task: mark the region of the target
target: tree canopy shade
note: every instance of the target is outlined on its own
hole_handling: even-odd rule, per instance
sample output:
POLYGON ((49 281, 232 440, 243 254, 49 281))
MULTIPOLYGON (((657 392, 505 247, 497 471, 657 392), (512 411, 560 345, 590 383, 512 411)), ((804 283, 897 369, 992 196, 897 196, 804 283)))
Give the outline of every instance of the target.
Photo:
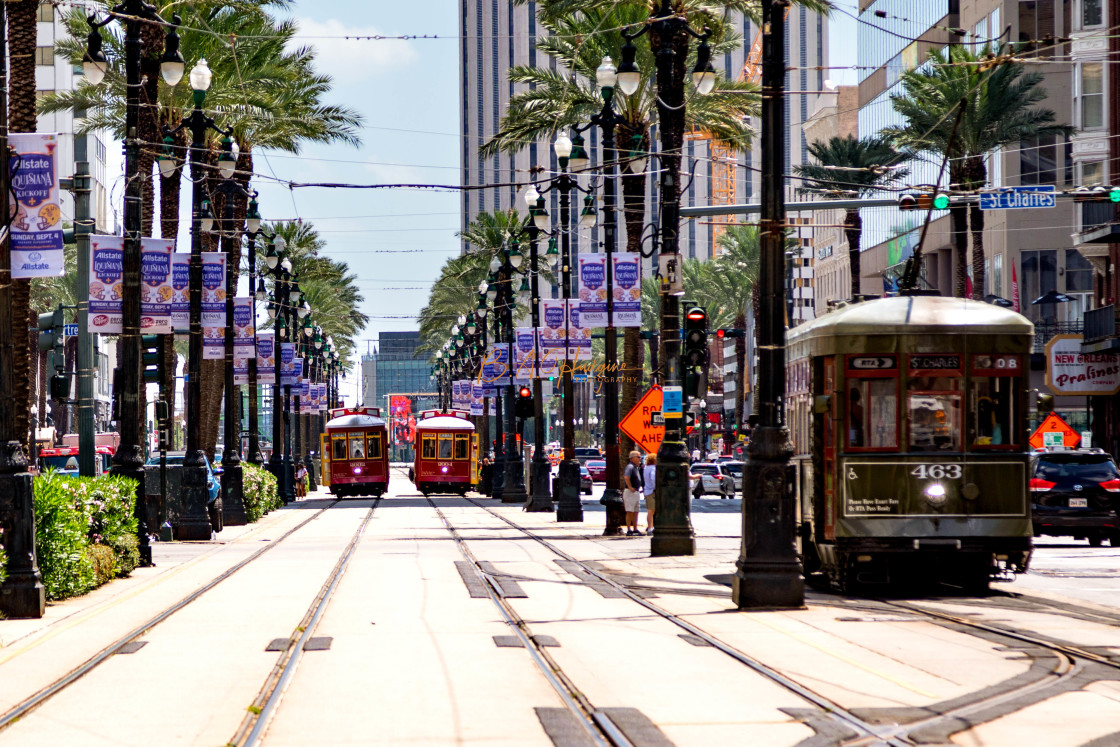
MULTIPOLYGON (((804 179, 798 189, 800 194, 819 194, 826 197, 863 197, 904 182, 910 171, 901 165, 912 157, 909 152, 897 152, 887 138, 881 135, 859 138, 849 135, 845 137, 834 136, 827 141, 815 141, 807 147, 814 161, 794 166, 795 173, 804 179)), ((858 207, 845 210, 845 233, 847 238, 852 299, 861 293, 861 264, 860 260, 862 223, 858 207)))
MULTIPOLYGON (((973 192, 988 186, 987 157, 996 149, 1044 135, 1067 136, 1074 131, 1069 125, 1058 124, 1053 110, 1035 106, 1046 98, 1042 73, 1026 71, 1023 64, 1006 55, 1007 47, 974 52, 961 45, 950 45, 945 52, 931 51, 925 64, 901 75, 902 92, 890 95, 893 109, 904 118, 905 124, 884 128, 881 133, 897 146, 915 155, 947 160, 950 190, 973 192)), ((958 255, 954 291, 956 296, 965 296, 967 255, 965 232, 971 227, 972 243, 973 297, 981 300, 986 292, 983 241, 983 215, 978 206, 950 205, 958 255)))

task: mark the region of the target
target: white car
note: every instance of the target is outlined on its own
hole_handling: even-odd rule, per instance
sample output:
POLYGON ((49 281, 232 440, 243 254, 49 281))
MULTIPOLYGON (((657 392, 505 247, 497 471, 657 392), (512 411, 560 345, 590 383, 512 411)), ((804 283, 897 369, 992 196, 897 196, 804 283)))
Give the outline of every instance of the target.
POLYGON ((719 463, 726 474, 729 474, 732 480, 733 490, 741 493, 742 489, 744 464, 742 461, 736 461, 725 461, 719 463))
POLYGON ((693 478, 690 483, 691 494, 696 498, 711 494, 724 498, 733 498, 735 491, 734 482, 730 473, 725 469, 725 465, 710 463, 695 463, 690 468, 690 474, 693 478))

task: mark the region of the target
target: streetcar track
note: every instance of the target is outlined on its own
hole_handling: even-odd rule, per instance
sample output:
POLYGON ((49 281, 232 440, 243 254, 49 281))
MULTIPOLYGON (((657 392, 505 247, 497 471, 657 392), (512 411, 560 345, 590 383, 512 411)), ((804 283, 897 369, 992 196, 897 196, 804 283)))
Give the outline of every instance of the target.
POLYGON ((355 550, 382 498, 374 498, 369 510, 301 620, 289 637, 288 645, 279 655, 276 662, 234 736, 227 744, 239 747, 257 744, 263 736, 303 655, 306 644, 316 630, 323 615, 349 565, 355 550))
POLYGON ((0 716, 0 732, 27 715, 79 680, 86 676, 128 644, 134 641, 187 606, 284 541, 338 503, 336 499, 272 541, 257 550, 205 584, 148 619, 74 668, 68 673, 18 703, 0 716))
POLYGON ((453 537, 462 556, 469 562, 484 581, 483 587, 490 599, 500 611, 506 623, 519 639, 545 678, 557 693, 567 709, 574 715, 588 737, 597 745, 621 747, 631 747, 632 744, 613 722, 595 707, 575 684, 570 679, 555 660, 531 633, 526 622, 502 596, 501 588, 492 574, 484 571, 461 535, 431 498, 425 498, 453 537))

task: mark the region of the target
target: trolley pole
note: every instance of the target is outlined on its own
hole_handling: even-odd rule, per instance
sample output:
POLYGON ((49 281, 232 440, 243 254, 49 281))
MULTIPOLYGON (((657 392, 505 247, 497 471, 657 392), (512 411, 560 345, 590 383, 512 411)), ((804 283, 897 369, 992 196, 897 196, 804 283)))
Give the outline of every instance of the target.
POLYGON ((733 583, 733 599, 739 609, 778 608, 800 608, 805 603, 801 566, 794 545, 795 522, 790 461, 793 450, 782 409, 785 396, 784 255, 784 227, 785 217, 783 163, 787 134, 784 114, 785 40, 784 1, 763 0, 762 129, 761 261, 760 266, 761 309, 757 324, 759 367, 757 405, 760 425, 753 430, 744 471, 742 510, 742 544, 733 583))

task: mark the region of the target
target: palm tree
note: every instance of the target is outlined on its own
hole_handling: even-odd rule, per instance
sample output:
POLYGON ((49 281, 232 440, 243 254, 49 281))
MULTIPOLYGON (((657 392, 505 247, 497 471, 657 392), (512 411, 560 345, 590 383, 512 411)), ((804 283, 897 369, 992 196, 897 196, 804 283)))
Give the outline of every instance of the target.
MULTIPOLYGON (((808 146, 809 153, 815 159, 815 163, 806 163, 794 167, 796 173, 805 179, 797 191, 802 194, 824 194, 828 196, 853 198, 864 197, 902 182, 909 174, 908 169, 897 166, 901 162, 909 159, 910 155, 896 151, 889 140, 881 135, 859 138, 849 135, 845 137, 834 136, 827 141, 815 141, 808 146)), ((861 292, 861 276, 860 261, 862 222, 858 207, 845 210, 845 233, 848 243, 851 290, 851 297, 856 298, 861 292)))
MULTIPOLYGON (((551 140, 557 132, 587 120, 603 106, 595 86, 595 72, 605 55, 618 60, 624 40, 620 28, 626 26, 634 27, 648 20, 652 6, 647 2, 612 2, 548 0, 538 3, 541 25, 551 33, 537 42, 537 47, 570 74, 543 67, 515 66, 509 70, 509 81, 529 87, 511 97, 498 133, 480 149, 484 157, 501 152, 517 152, 542 139, 551 140)), ((753 83, 719 80, 711 95, 690 97, 685 120, 690 126, 709 131, 717 141, 743 150, 749 143, 751 132, 745 120, 758 112, 759 98, 751 94, 758 89, 753 83)), ((650 130, 658 121, 657 101, 653 86, 656 64, 647 35, 638 40, 636 60, 644 78, 636 93, 628 97, 616 88, 614 106, 624 120, 615 133, 621 157, 644 157, 650 152, 650 130)), ((626 251, 640 251, 646 218, 646 175, 622 168, 622 203, 627 238, 626 251)), ((709 25, 714 30, 711 42, 714 57, 741 47, 741 39, 710 6, 689 2, 698 26, 709 25)), ((622 368, 627 371, 642 371, 644 360, 639 328, 625 329, 622 368)), ((632 376, 623 382, 620 407, 624 414, 637 402, 640 376, 632 376)), ((624 452, 634 447, 623 434, 621 447, 624 452)))
MULTIPOLYGON (((756 226, 738 225, 732 224, 720 238, 722 251, 716 262, 717 270, 724 278, 720 286, 724 301, 733 317, 731 327, 746 331, 746 309, 748 305, 756 306, 761 248, 759 230, 756 226)), ((744 418, 746 373, 746 341, 743 336, 735 337, 736 376, 735 399, 736 403, 734 420, 735 424, 742 424, 744 418)))
MULTIPOLYGON (((897 146, 915 154, 924 153, 948 160, 949 186, 955 190, 974 192, 987 186, 986 156, 997 148, 1042 136, 1064 136, 1074 132, 1068 125, 1056 124, 1053 110, 1034 107, 1048 95, 1040 85, 1044 76, 1035 72, 1025 72, 1021 62, 993 61, 1006 50, 986 48, 976 53, 961 45, 951 45, 946 53, 931 51, 925 65, 902 74, 903 93, 891 95, 892 106, 905 120, 905 124, 886 128, 881 132, 897 146)), ((976 202, 970 208, 960 204, 950 206, 958 253, 954 295, 965 297, 967 256, 964 233, 971 228, 972 242, 973 297, 982 299, 985 292, 985 276, 983 240, 984 215, 976 202)))

